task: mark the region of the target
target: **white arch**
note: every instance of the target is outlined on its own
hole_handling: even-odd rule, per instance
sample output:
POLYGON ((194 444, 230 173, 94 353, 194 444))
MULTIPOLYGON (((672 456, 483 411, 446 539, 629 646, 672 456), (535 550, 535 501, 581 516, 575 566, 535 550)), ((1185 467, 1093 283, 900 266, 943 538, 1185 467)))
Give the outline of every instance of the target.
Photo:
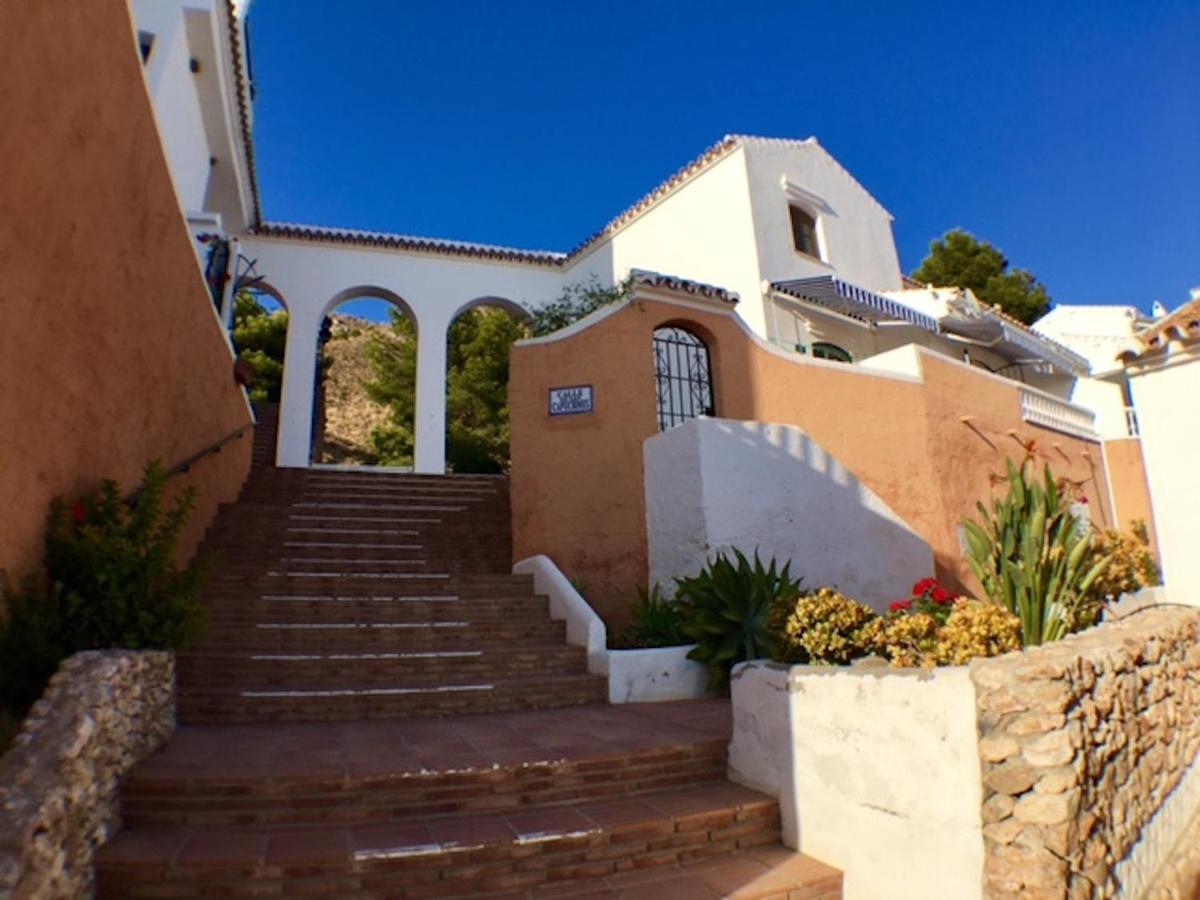
MULTIPOLYGON (((321 324, 315 337, 312 349, 314 360, 320 355, 320 329, 328 317, 344 304, 361 299, 379 300, 398 310, 412 325, 417 339, 417 348, 419 353, 421 328, 416 314, 412 307, 405 299, 395 292, 377 285, 363 284, 340 290, 324 303, 319 320, 321 324)), ((313 363, 312 401, 310 407, 309 440, 308 454, 310 463, 317 463, 312 454, 315 448, 317 406, 315 394, 319 367, 313 363)), ((416 383, 413 390, 419 390, 420 376, 415 372, 416 383)))
POLYGON ((532 322, 533 316, 527 307, 521 303, 499 295, 483 295, 464 302, 457 307, 447 321, 447 329, 459 316, 472 309, 482 307, 489 307, 501 309, 509 313, 519 320, 527 324, 532 322))

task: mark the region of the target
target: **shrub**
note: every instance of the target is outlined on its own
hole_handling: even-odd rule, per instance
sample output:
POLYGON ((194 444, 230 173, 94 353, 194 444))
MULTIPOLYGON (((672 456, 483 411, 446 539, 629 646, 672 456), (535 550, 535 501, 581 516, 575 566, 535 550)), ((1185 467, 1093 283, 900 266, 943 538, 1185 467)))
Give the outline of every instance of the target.
POLYGON ((1109 562, 1092 584, 1092 593, 1099 598, 1116 598, 1123 594, 1161 583, 1161 576, 1157 562, 1150 548, 1146 523, 1135 519, 1129 531, 1106 530, 1095 535, 1093 539, 1093 551, 1097 557, 1109 557, 1109 562))
POLYGON ((132 509, 121 500, 118 486, 111 479, 70 506, 58 499, 51 506, 46 541, 46 579, 29 581, 21 592, 9 598, 9 618, 0 625, 0 699, 11 712, 22 716, 63 658, 81 650, 120 647, 135 649, 179 649, 198 637, 206 622, 206 610, 194 597, 204 575, 199 565, 178 568, 173 559, 178 536, 195 504, 194 490, 183 491, 169 511, 162 511, 167 475, 159 463, 149 463, 132 509))
POLYGON ((968 563, 990 599, 1017 615, 1021 622, 1023 644, 1034 645, 1059 639, 1095 617, 1089 589, 1108 563, 1108 557, 1091 555, 1087 525, 1076 520, 1064 498, 1064 491, 1047 466, 1041 481, 1027 477, 1025 462, 1019 469, 1010 461, 1006 464, 1009 486, 1005 499, 993 501, 991 512, 981 503, 977 504, 982 522, 964 521, 968 563))
POLYGON ((689 643, 682 630, 682 623, 679 609, 673 600, 662 595, 660 587, 656 584, 649 592, 642 588, 638 588, 637 595, 630 608, 633 621, 623 634, 620 641, 622 646, 628 648, 650 648, 676 646, 689 643))
POLYGON ((752 564, 741 551, 734 549, 732 561, 725 553, 720 553, 695 577, 677 579, 676 602, 679 610, 683 635, 698 644, 688 655, 708 667, 710 688, 722 688, 727 686, 729 671, 736 663, 769 655, 770 638, 766 626, 767 612, 778 598, 794 598, 800 593, 800 579, 791 579, 789 563, 778 569, 774 560, 765 568, 756 553, 752 564))
POLYGON ((937 663, 944 665, 962 665, 977 657, 990 657, 1021 649, 1021 622, 1017 616, 992 602, 964 598, 955 602, 946 622, 937 635, 937 663))
POLYGON ((938 658, 937 647, 940 624, 933 616, 921 611, 912 612, 907 610, 894 612, 888 616, 877 618, 862 633, 863 641, 876 653, 898 667, 932 666, 937 664, 938 658))
MULTIPOLYGON (((869 607, 828 587, 823 587, 813 593, 777 607, 791 608, 777 633, 774 657, 777 661, 822 664, 845 664, 872 651, 874 645, 863 633, 863 628, 877 617, 869 607)), ((772 625, 778 620, 773 616, 772 625)))

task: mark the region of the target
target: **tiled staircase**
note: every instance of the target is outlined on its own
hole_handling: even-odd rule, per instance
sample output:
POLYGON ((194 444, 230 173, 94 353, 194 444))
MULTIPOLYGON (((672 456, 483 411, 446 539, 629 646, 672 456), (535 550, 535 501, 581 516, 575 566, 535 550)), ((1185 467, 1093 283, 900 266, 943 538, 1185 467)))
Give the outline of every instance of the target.
POLYGON ((206 543, 221 559, 206 596, 214 618, 204 643, 179 657, 179 731, 166 747, 142 763, 121 786, 125 829, 97 854, 98 893, 102 897, 281 896, 376 897, 840 897, 841 873, 780 846, 777 802, 723 779, 731 716, 725 700, 608 707, 604 679, 588 674, 583 650, 566 645, 564 631, 525 577, 511 575, 507 491, 504 479, 273 469, 264 450, 238 503, 221 513, 206 543))

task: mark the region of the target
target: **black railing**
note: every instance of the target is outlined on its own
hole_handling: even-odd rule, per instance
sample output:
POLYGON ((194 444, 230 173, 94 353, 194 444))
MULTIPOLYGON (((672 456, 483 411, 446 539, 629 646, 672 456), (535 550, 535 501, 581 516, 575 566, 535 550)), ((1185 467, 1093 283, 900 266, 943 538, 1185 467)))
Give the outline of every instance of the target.
MULTIPOLYGON (((255 428, 255 423, 251 422, 231 432, 220 439, 168 469, 166 473, 168 480, 178 475, 188 472, 192 466, 209 455, 214 455, 221 452, 226 445, 242 437, 246 432, 251 431, 255 428)), ((141 489, 139 488, 125 497, 124 502, 131 506, 136 505, 141 489)))

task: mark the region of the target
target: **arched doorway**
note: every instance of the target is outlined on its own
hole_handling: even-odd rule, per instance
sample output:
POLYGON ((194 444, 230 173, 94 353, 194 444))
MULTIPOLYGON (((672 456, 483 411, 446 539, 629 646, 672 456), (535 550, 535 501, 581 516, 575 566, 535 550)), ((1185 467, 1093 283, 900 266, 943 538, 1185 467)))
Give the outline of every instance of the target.
POLYGON ((412 469, 414 452, 417 330, 412 311, 402 299, 386 289, 365 286, 341 292, 328 304, 318 337, 313 409, 312 463, 319 465, 368 465, 412 469))
POLYGON ((660 431, 665 431, 692 418, 715 415, 715 405, 708 347, 702 338, 686 328, 678 325, 670 325, 655 329, 653 337, 653 351, 655 366, 658 423, 660 431))
POLYGON ((231 336, 240 362, 248 368, 249 382, 247 386, 251 401, 257 407, 277 407, 280 401, 286 357, 289 315, 281 294, 259 280, 252 288, 240 288, 235 295, 231 336))
POLYGON ((514 342, 529 335, 530 314, 523 306, 505 298, 483 297, 468 303, 456 313, 447 330, 446 393, 446 464, 449 472, 481 474, 506 472, 509 465, 509 415, 508 400, 509 350, 514 342))

